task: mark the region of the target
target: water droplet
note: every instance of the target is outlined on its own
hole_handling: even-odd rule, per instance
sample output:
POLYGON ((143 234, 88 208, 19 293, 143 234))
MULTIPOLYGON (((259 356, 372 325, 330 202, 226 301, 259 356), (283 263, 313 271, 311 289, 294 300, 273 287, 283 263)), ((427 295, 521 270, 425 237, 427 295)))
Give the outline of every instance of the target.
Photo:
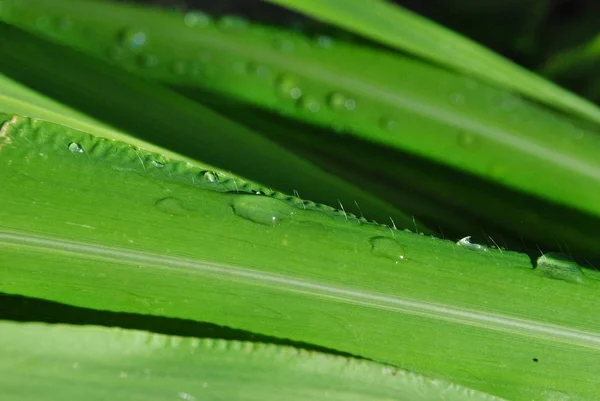
POLYGON ((136 59, 139 66, 143 68, 150 68, 154 67, 158 64, 158 60, 157 57, 151 54, 140 54, 136 59))
POLYGON ((151 160, 151 163, 154 167, 159 168, 163 168, 165 165, 165 161, 162 159, 158 160, 154 159, 155 160, 151 160))
POLYGON ((318 100, 312 97, 303 97, 299 103, 300 107, 308 111, 315 113, 319 111, 321 107, 321 105, 318 100))
POLYGON ((302 90, 294 80, 286 76, 282 76, 277 82, 277 88, 280 94, 284 97, 289 97, 293 99, 299 99, 302 95, 302 90))
POLYGON ((180 199, 173 197, 166 197, 160 199, 155 202, 155 206, 160 210, 165 213, 172 215, 185 215, 189 214, 189 210, 186 209, 183 203, 180 199))
POLYGON ((83 148, 80 144, 73 142, 68 144, 68 150, 74 153, 82 153, 84 152, 83 148))
POLYGON ((36 26, 41 29, 46 29, 49 27, 50 23, 50 18, 47 16, 41 16, 36 19, 36 26))
POLYGON ((449 97, 450 102, 455 105, 463 105, 465 102, 465 97, 463 94, 457 93, 451 93, 449 97))
POLYGON ((384 130, 391 131, 397 131, 400 127, 400 125, 398 121, 392 118, 388 117, 381 117, 379 121, 380 128, 384 130))
POLYGON ((191 28, 196 27, 203 27, 209 25, 211 22, 211 18, 207 14, 197 11, 192 11, 194 12, 189 12, 185 14, 184 19, 184 24, 191 28))
POLYGON ((213 171, 207 171, 202 171, 201 174, 205 180, 211 183, 219 183, 219 177, 217 173, 213 171))
POLYGON ((233 198, 232 207, 236 215, 259 224, 274 226, 278 224, 281 220, 295 212, 291 206, 277 199, 271 197, 258 195, 237 195, 233 198))
POLYGON ((232 63, 232 69, 235 73, 242 74, 246 72, 247 71, 247 67, 245 62, 241 61, 236 61, 232 63))
POLYGON ((134 50, 140 49, 146 44, 147 40, 147 36, 145 32, 138 30, 126 28, 119 32, 119 39, 121 44, 134 50))
POLYGON ((119 46, 111 46, 108 50, 108 57, 113 60, 118 61, 116 60, 121 60, 125 57, 126 53, 125 49, 123 47, 119 46))
POLYGON ((56 19, 55 23, 58 30, 65 32, 71 30, 73 26, 73 21, 69 18, 65 16, 61 16, 56 19))
POLYGON ((172 63, 171 70, 172 72, 177 75, 185 75, 188 71, 188 63, 185 61, 179 60, 172 63))
POLYGON ((468 147, 466 148, 473 146, 475 142, 475 135, 472 133, 468 131, 460 131, 457 137, 457 141, 459 145, 463 147, 468 147))
POLYGON ((324 48, 328 49, 332 47, 333 47, 333 41, 331 37, 324 35, 320 35, 322 36, 318 36, 316 40, 318 46, 324 48))
POLYGON ((329 104, 332 108, 340 110, 343 109, 350 110, 354 110, 356 107, 356 101, 339 92, 335 92, 329 95, 329 104))
POLYGON ((254 75, 261 77, 268 77, 270 73, 269 68, 261 64, 249 63, 246 66, 247 72, 254 75))
POLYGON ((295 44, 292 40, 288 39, 276 38, 274 44, 276 49, 285 52, 293 52, 295 49, 295 44))
POLYGON ((539 257, 536 262, 536 270, 546 277, 565 281, 573 283, 584 283, 584 276, 579 265, 566 255, 555 253, 548 253, 539 257))
POLYGON ((248 25, 248 21, 245 19, 238 16, 223 16, 219 21, 219 27, 225 30, 241 30, 245 29, 248 25))
POLYGON ((461 239, 457 242, 457 246, 458 245, 465 248, 476 251, 488 251, 488 247, 478 244, 472 243, 471 240, 471 236, 468 236, 461 239))
POLYGON ((393 238, 381 236, 377 236, 370 239, 371 247, 371 252, 375 255, 389 259, 394 261, 397 263, 405 259, 405 251, 404 246, 399 243, 393 238))

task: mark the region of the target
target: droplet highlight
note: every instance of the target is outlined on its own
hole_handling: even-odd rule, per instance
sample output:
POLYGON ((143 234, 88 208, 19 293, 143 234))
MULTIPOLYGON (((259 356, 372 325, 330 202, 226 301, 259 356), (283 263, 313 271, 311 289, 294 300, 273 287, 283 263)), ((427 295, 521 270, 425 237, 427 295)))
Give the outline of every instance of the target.
POLYGON ((330 94, 328 100, 329 105, 334 109, 339 110, 354 110, 356 107, 356 100, 347 96, 342 93, 338 92, 333 92, 335 93, 330 94))
POLYGON ((209 170, 201 172, 201 174, 205 181, 209 182, 210 183, 218 183, 220 182, 219 177, 217 173, 213 171, 207 171, 209 170))
POLYGON ((83 148, 80 144, 73 142, 68 144, 68 150, 72 152, 73 153, 82 153, 84 152, 83 148))
POLYGON ((303 109, 308 111, 314 113, 318 112, 321 108, 321 106, 320 102, 316 99, 312 97, 303 97, 299 103, 299 106, 303 109))
POLYGON ((120 31, 119 34, 119 39, 122 45, 126 46, 133 50, 140 49, 145 45, 147 41, 147 37, 146 33, 140 30, 131 29, 127 28, 120 31))
POLYGON ((566 255, 557 253, 548 253, 539 257, 536 262, 535 270, 539 273, 546 277, 573 283, 583 283, 585 278, 579 265, 566 255))
POLYGON ((396 120, 392 118, 388 117, 382 117, 379 121, 379 125, 381 129, 388 131, 397 131, 400 127, 400 123, 396 120))
POLYGON ((405 260, 405 249, 403 245, 399 243, 395 239, 388 237, 382 236, 378 236, 370 239, 371 249, 371 254, 388 259, 398 263, 405 260))
POLYGON ((273 226, 278 225, 281 221, 296 212, 293 207, 277 199, 271 197, 259 195, 235 195, 232 201, 232 207, 235 214, 245 219, 262 225, 273 226))

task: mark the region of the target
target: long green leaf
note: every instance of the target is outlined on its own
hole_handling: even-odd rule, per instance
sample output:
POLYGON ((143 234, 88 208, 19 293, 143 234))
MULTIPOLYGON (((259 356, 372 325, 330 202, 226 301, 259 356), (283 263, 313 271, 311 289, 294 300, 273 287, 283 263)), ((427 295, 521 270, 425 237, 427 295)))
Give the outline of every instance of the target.
POLYGON ((190 28, 190 16, 106 2, 88 1, 67 2, 58 0, 51 4, 38 1, 25 8, 15 6, 15 14, 9 14, 7 20, 110 61, 110 54, 117 57, 113 62, 144 76, 177 86, 202 87, 312 123, 348 131, 364 140, 407 151, 529 194, 600 217, 600 135, 594 130, 578 126, 566 117, 550 112, 532 103, 472 80, 399 55, 339 42, 326 49, 297 34, 225 18, 217 23, 210 23, 193 13, 195 24, 190 28), (68 18, 68 29, 60 30, 57 24, 63 18, 68 18), (41 18, 48 19, 48 27, 41 28, 37 21, 41 18), (93 27, 94 35, 83 34, 93 27))
POLYGON ((593 104, 498 55, 470 40, 408 10, 383 0, 362 1, 328 0, 267 0, 273 3, 287 7, 326 22, 331 23, 399 50, 411 53, 447 67, 526 96, 534 100, 600 124, 600 109, 593 104))
POLYGON ((544 399, 549 389, 583 401, 597 396, 598 359, 600 355, 600 324, 595 317, 600 306, 598 272, 581 270, 572 264, 546 262, 533 270, 526 255, 492 250, 474 250, 450 242, 363 222, 343 213, 279 194, 255 195, 256 187, 239 182, 216 182, 212 176, 178 161, 155 163, 158 157, 114 141, 104 140, 60 126, 8 116, 0 131, 0 240, 1 292, 52 300, 82 307, 190 319, 330 348, 390 364, 513 400, 544 399))
POLYGON ((354 400, 375 401, 392 400, 432 401, 442 398, 448 401, 503 401, 498 398, 438 380, 433 380, 405 371, 372 362, 339 357, 286 347, 265 344, 222 340, 172 337, 139 331, 60 325, 20 324, 0 322, 0 386, 4 397, 13 401, 36 400, 40 401, 80 399, 91 400, 185 400, 313 400, 317 401, 354 400))
MULTIPOLYGON (((391 217, 402 227, 413 227, 414 220, 392 205, 369 194, 353 183, 345 181, 318 168, 256 133, 170 90, 105 65, 83 55, 41 40, 0 22, 0 34, 4 41, 0 49, 0 71, 69 105, 136 136, 206 163, 237 174, 244 175, 264 185, 291 193, 297 190, 301 195, 331 205, 345 204, 351 211, 355 201, 359 202, 370 219, 386 221, 391 217)), ((33 117, 41 117, 27 113, 33 117)))

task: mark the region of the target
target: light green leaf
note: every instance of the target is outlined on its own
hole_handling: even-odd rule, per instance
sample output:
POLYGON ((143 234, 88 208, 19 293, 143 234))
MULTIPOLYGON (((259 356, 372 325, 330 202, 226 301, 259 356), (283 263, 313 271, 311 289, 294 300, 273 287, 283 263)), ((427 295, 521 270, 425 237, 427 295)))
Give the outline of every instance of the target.
POLYGON ((598 272, 584 271, 570 264, 555 264, 540 271, 532 268, 528 256, 490 249, 477 251, 449 242, 365 222, 334 210, 279 194, 255 195, 256 186, 239 181, 214 181, 215 176, 176 161, 170 161, 117 142, 104 140, 56 125, 14 117, 3 124, 0 134, 0 264, 3 268, 0 292, 51 300, 81 307, 187 319, 220 325, 350 353, 516 401, 547 398, 548 391, 582 400, 596 398, 600 341, 600 324, 595 317, 600 306, 598 272))
POLYGON ((503 401, 498 398, 438 380, 432 380, 413 373, 368 361, 335 356, 287 347, 266 344, 223 340, 174 337, 138 331, 61 325, 24 324, 0 322, 0 386, 3 390, 3 395, 12 401, 33 400, 43 401, 80 399, 91 400, 144 400, 148 401, 179 400, 304 400, 343 401, 354 400, 375 401, 394 400, 431 401, 442 398, 447 401, 503 401))

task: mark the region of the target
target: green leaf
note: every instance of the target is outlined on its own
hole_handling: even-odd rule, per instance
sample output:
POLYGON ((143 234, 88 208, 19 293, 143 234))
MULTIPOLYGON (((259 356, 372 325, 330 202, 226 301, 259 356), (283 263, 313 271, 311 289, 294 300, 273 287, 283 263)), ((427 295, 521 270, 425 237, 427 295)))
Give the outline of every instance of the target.
POLYGON ((6 116, 0 132, 0 223, 1 292, 56 301, 80 307, 188 319, 306 343, 356 355, 516 401, 547 398, 548 391, 580 399, 593 399, 596 395, 597 361, 600 355, 600 324, 596 318, 600 273, 561 262, 533 270, 527 255, 489 249, 477 251, 445 241, 365 222, 329 208, 279 194, 255 195, 256 187, 241 181, 216 181, 214 176, 181 162, 162 160, 160 156, 53 124, 6 116))
POLYGON ((498 398, 438 380, 432 380, 410 372, 368 361, 334 356, 287 347, 259 343, 164 336, 140 331, 59 325, 24 324, 0 322, 0 383, 4 396, 16 401, 33 399, 43 401, 73 399, 100 400, 212 400, 347 400, 352 399, 370 401, 394 399, 405 399, 420 401, 443 399, 449 401, 502 401, 498 398))
MULTIPOLYGON (((600 213, 600 137, 597 126, 588 127, 503 91, 407 57, 337 41, 326 48, 300 35, 225 17, 217 23, 209 22, 189 27, 183 14, 105 2, 85 1, 72 2, 54 1, 51 6, 44 2, 35 3, 36 7, 18 8, 6 19, 53 39, 107 60, 117 54, 113 62, 140 75, 172 85, 214 91, 307 122, 340 130, 367 141, 414 154, 530 195, 598 217, 600 213), (59 30, 56 24, 62 18, 69 18, 69 29, 59 30), (41 18, 48 19, 49 30, 35 22, 41 18), (84 30, 94 26, 94 35, 84 35, 84 30), (147 65, 146 58, 154 58, 157 64, 147 65)), ((365 210, 369 210, 361 199, 356 199, 365 210)), ((353 199, 347 199, 344 204, 353 204, 353 199)))
POLYGON ((413 54, 433 62, 523 95, 529 98, 596 123, 600 123, 600 109, 593 104, 496 54, 468 39, 408 10, 383 0, 375 0, 367 2, 351 2, 340 0, 267 0, 271 2, 298 11, 325 22, 333 24, 399 50, 413 54))
MULTIPOLYGON (((363 207, 369 218, 385 222, 391 217, 404 227, 413 226, 414 220, 389 203, 367 193, 352 182, 344 181, 314 166, 257 133, 218 114, 213 111, 166 88, 131 75, 70 50, 45 41, 0 22, 0 35, 7 40, 0 49, 0 71, 19 81, 92 116, 107 122, 130 134, 188 156, 187 162, 195 163, 192 159, 201 160, 204 167, 210 169, 212 165, 224 170, 246 176, 266 186, 291 193, 295 191, 308 198, 332 205, 345 204, 351 210, 354 200, 363 207)), ((36 114, 32 117, 45 117, 36 114)), ((147 149, 138 142, 133 142, 147 149)))

